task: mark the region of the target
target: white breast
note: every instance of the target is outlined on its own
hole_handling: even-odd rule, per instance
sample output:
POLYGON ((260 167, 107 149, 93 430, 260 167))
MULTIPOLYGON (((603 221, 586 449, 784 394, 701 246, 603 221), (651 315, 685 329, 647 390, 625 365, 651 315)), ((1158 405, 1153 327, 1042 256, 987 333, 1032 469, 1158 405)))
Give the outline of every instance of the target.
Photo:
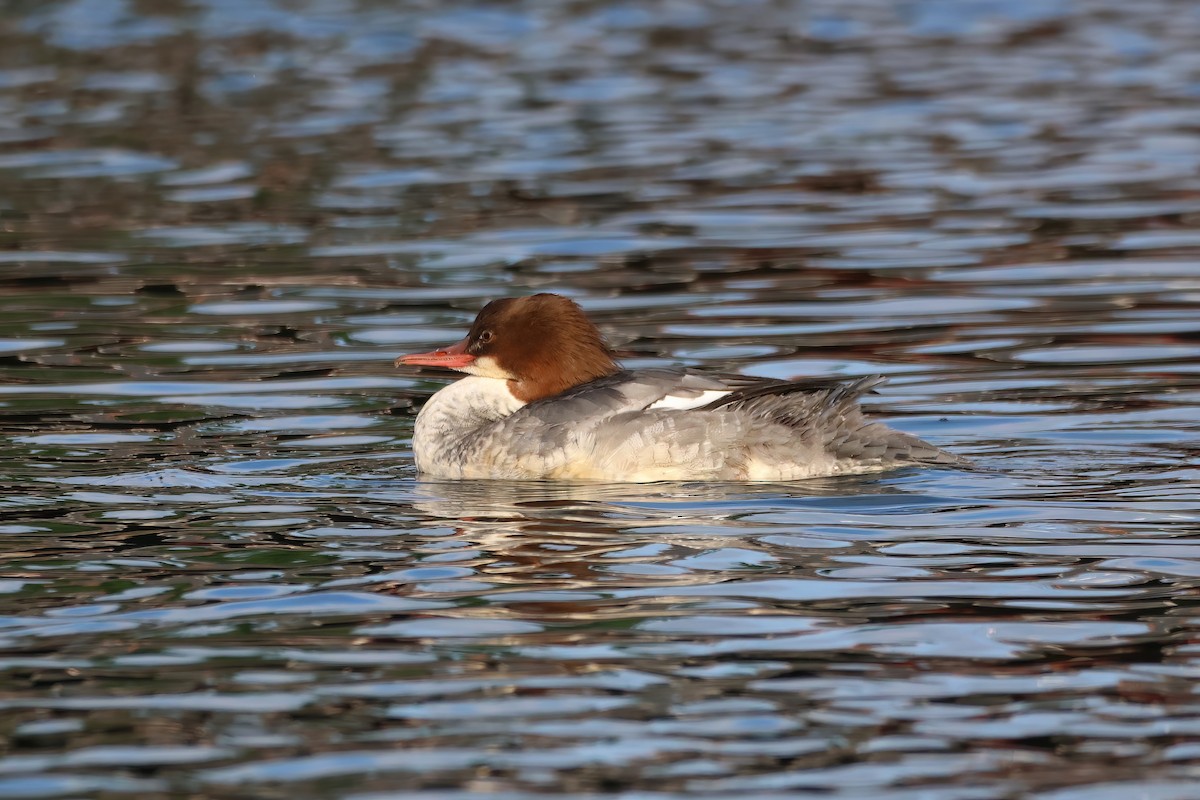
POLYGON ((482 427, 512 414, 525 404, 512 395, 505 380, 479 376, 468 376, 435 393, 425 405, 416 419, 413 441, 414 459, 419 470, 438 477, 466 477, 479 466, 465 463, 464 452, 472 447, 472 437, 477 437, 482 427))

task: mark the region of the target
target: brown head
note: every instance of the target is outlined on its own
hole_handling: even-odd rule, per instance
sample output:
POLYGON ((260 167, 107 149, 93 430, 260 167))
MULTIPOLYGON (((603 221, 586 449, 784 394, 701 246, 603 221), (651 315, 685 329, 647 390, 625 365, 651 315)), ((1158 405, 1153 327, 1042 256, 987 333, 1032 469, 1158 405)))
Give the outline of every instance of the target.
POLYGON ((570 388, 616 372, 620 369, 605 344, 600 333, 575 302, 559 295, 543 293, 525 297, 500 299, 488 303, 478 314, 467 337, 453 346, 428 353, 400 356, 396 365, 440 366, 472 374, 507 380, 514 396, 526 403, 558 394, 570 388))

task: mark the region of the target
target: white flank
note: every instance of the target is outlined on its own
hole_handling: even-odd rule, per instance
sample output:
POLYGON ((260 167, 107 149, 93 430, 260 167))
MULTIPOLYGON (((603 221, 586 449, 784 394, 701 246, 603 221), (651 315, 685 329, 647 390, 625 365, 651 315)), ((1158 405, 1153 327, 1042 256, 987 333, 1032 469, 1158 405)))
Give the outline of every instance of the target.
POLYGON ((689 397, 669 395, 648 406, 646 410, 686 410, 700 408, 730 394, 730 390, 707 390, 696 396, 689 397))

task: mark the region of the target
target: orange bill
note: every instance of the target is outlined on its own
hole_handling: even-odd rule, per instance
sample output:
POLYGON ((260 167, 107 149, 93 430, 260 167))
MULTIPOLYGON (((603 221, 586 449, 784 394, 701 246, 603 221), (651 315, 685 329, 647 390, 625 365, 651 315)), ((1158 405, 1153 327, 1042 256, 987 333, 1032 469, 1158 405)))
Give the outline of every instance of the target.
POLYGON ((396 359, 395 365, 442 367, 452 369, 460 369, 471 364, 476 358, 467 352, 468 339, 465 338, 455 344, 445 348, 440 348, 429 352, 403 355, 396 359))

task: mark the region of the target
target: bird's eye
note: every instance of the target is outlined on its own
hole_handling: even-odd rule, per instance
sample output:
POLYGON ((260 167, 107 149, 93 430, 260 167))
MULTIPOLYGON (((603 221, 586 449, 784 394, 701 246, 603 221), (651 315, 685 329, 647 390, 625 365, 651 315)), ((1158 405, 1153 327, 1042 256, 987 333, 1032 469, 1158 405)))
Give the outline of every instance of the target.
POLYGON ((479 334, 477 338, 477 342, 481 344, 486 344, 490 342, 493 338, 493 332, 489 330, 485 330, 479 334))

